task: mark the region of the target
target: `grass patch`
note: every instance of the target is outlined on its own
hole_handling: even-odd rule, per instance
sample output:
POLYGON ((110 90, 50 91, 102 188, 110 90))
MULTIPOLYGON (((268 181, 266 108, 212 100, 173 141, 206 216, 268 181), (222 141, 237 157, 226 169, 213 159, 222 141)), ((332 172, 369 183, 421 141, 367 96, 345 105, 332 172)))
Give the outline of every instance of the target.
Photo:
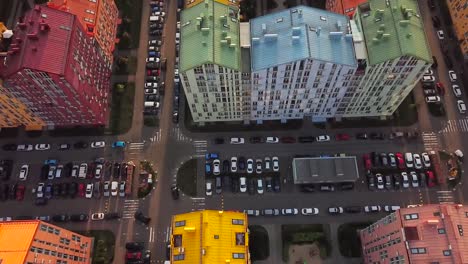
POLYGON ((86 231, 77 231, 75 232, 86 236, 95 238, 94 239, 93 259, 92 264, 109 264, 113 263, 114 254, 115 246, 115 236, 112 231, 108 230, 90 230, 86 231))
POLYGON ((177 173, 177 185, 181 191, 188 195, 194 198, 197 194, 197 159, 192 159, 187 161, 186 161, 179 169, 177 173))
POLYGON ((111 108, 109 129, 112 134, 121 134, 127 132, 131 127, 132 123, 134 102, 135 88, 135 83, 126 83, 124 88, 117 87, 122 84, 115 84, 115 85, 112 91, 112 99, 111 108))
POLYGON ((342 256, 349 257, 355 257, 353 258, 361 257, 361 241, 359 235, 357 231, 366 227, 373 223, 371 221, 366 223, 351 223, 340 225, 338 229, 338 237, 339 249, 342 256))
POLYGON ((141 19, 142 11, 142 0, 116 0, 115 2, 118 8, 121 13, 122 21, 117 34, 120 41, 117 46, 118 49, 133 49, 138 48, 139 44, 141 19))
POLYGON ((114 73, 112 73, 116 75, 133 75, 136 73, 137 65, 138 61, 136 57, 132 56, 128 57, 124 56, 121 56, 115 59, 115 61, 114 73))
POLYGON ((155 117, 145 117, 144 120, 144 125, 150 127, 158 127, 159 125, 159 118, 155 117))
POLYGON ((331 250, 331 246, 324 232, 323 225, 317 224, 307 224, 305 225, 282 225, 282 230, 281 232, 283 244, 282 253, 282 258, 284 262, 288 262, 289 258, 289 246, 297 244, 311 244, 316 243, 320 250, 320 257, 324 259, 330 256, 331 250))
MULTIPOLYGON (((377 118, 356 118, 344 119, 340 121, 330 123, 331 128, 339 129, 344 128, 360 128, 371 127, 394 126, 410 126, 418 121, 418 116, 417 109, 419 105, 415 103, 414 97, 411 92, 400 105, 397 109, 393 115, 391 119, 385 120, 381 120, 377 118)), ((323 125, 318 124, 317 126, 320 128, 324 128, 323 125)))
POLYGON ((157 176, 157 172, 153 170, 153 166, 149 161, 143 160, 145 161, 140 161, 140 166, 141 170, 140 175, 144 175, 146 178, 148 174, 152 174, 151 175, 152 182, 150 183, 147 182, 147 179, 145 179, 145 184, 139 187, 138 190, 138 198, 142 198, 148 195, 151 191, 156 182, 157 176))
POLYGON ((264 227, 260 226, 249 226, 250 235, 249 236, 249 249, 251 256, 251 260, 253 261, 264 260, 269 257, 270 254, 269 249, 269 242, 268 233, 266 229, 264 227))

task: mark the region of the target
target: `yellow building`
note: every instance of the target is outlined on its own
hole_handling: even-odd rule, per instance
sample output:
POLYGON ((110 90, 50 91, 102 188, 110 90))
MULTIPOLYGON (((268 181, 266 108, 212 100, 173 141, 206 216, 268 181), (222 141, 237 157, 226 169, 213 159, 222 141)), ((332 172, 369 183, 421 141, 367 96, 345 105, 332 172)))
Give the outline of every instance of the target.
POLYGON ((205 210, 176 215, 172 217, 171 254, 171 263, 177 264, 189 263, 193 264, 212 263, 216 264, 229 263, 250 263, 248 233, 248 229, 247 215, 240 212, 205 210))
POLYGON ((468 4, 467 0, 446 0, 451 16, 456 36, 459 41, 460 48, 466 60, 468 58, 468 4))

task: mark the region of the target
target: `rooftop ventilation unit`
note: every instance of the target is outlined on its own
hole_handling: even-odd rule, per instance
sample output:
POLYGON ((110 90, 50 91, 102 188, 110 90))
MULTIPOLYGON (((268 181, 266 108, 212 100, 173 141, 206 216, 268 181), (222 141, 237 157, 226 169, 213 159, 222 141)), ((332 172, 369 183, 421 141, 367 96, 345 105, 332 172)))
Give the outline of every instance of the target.
POLYGON ((266 41, 273 42, 277 40, 278 36, 278 34, 265 34, 264 36, 266 41))
POLYGON ((330 39, 331 38, 338 39, 342 37, 343 36, 343 32, 329 32, 330 39))
POLYGON ((266 24, 262 23, 264 24, 261 24, 262 32, 264 34, 266 34, 267 31, 266 24))
POLYGON ((283 18, 281 17, 282 18, 278 18, 276 21, 276 23, 280 23, 283 22, 283 18))
POLYGON ((260 38, 255 37, 251 39, 251 41, 254 45, 259 43, 260 42, 260 38))
POLYGON ((318 37, 319 36, 321 31, 321 27, 317 27, 316 29, 316 33, 318 37))
POLYGON ((302 18, 303 10, 302 9, 298 9, 298 17, 301 18, 302 18))
POLYGON ((232 43, 228 46, 231 48, 235 48, 236 46, 236 44, 234 43, 232 43))
POLYGON ((389 39, 391 35, 392 34, 386 33, 385 32, 382 36, 383 39, 389 39))
POLYGON ((208 27, 205 27, 201 28, 201 31, 204 32, 209 32, 210 30, 210 28, 208 27))
POLYGON ((407 26, 409 23, 409 21, 407 20, 400 20, 399 22, 400 26, 407 26))
POLYGON ((293 36, 297 36, 301 35, 301 27, 293 27, 292 30, 292 34, 293 36))
POLYGON ((336 26, 339 32, 340 30, 341 32, 342 27, 342 23, 341 20, 338 20, 336 24, 336 26))
POLYGON ((294 44, 298 44, 300 40, 300 36, 292 36, 292 43, 294 44))
POLYGON ((380 24, 379 26, 379 30, 384 30, 385 28, 385 24, 380 24))
POLYGON ((224 39, 222 40, 220 40, 220 42, 223 46, 228 44, 228 41, 224 39))

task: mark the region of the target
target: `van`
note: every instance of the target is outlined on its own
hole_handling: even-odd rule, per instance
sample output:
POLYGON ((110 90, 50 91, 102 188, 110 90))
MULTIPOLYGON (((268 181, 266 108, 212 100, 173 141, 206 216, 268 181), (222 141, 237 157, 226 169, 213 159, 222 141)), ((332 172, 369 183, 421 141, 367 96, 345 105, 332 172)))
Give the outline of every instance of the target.
POLYGON ((405 153, 405 157, 406 165, 407 168, 413 168, 413 154, 408 152, 409 153, 405 153))

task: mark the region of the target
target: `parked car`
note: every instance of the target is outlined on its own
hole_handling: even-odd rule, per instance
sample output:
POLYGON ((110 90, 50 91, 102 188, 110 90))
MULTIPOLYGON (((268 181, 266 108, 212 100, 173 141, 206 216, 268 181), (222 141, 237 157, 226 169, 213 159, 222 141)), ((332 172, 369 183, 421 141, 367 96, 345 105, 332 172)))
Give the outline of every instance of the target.
POLYGON ((311 136, 301 136, 303 137, 299 137, 299 142, 302 143, 313 143, 315 140, 315 138, 311 136))
POLYGON ((285 208, 287 209, 282 209, 281 211, 282 215, 286 216, 297 215, 298 213, 298 209, 296 208, 285 208))
POLYGON ((422 162, 421 157, 420 155, 415 153, 414 155, 413 153, 414 167, 417 169, 422 169, 423 165, 422 162))
POLYGON ((460 114, 465 114, 466 112, 466 105, 463 100, 457 100, 457 107, 460 114))
POLYGON ((28 175, 29 169, 29 165, 25 164, 26 165, 22 165, 20 171, 19 176, 19 180, 24 181, 26 180, 28 175))
POLYGON ((257 192, 258 194, 262 194, 264 193, 263 180, 261 179, 257 179, 257 188, 256 186, 257 192))
POLYGON ((319 135, 321 136, 317 136, 316 139, 317 142, 329 142, 330 140, 330 136, 326 135, 319 135))
POLYGON ((253 169, 254 163, 253 159, 247 159, 247 173, 249 174, 253 173, 254 167, 253 169))
POLYGON ((381 207, 377 205, 368 205, 370 206, 365 206, 364 209, 365 212, 368 213, 374 213, 379 212, 381 211, 381 207))
POLYGON ((422 153, 421 155, 423 164, 425 168, 429 168, 431 167, 431 163, 430 158, 428 154, 429 153, 422 153))
POLYGON ((348 207, 344 207, 344 211, 347 213, 360 213, 362 211, 362 207, 358 206, 346 206, 348 207))
POLYGON ((344 210, 342 207, 329 207, 328 209, 328 213, 332 215, 341 214, 345 211, 344 210))
POLYGON ((91 148, 104 148, 105 146, 105 142, 103 141, 96 141, 91 143, 91 148))
POLYGON ((221 171, 220 167, 221 163, 219 159, 215 159, 212 164, 213 166, 213 173, 214 175, 218 175, 222 172, 221 171))
POLYGON ((392 206, 386 205, 388 206, 384 206, 384 210, 387 212, 394 212, 398 210, 399 208, 400 210, 400 206, 392 206))
POLYGON ((368 139, 368 135, 365 133, 357 133, 356 136, 357 139, 362 140, 366 140, 368 139))
POLYGON ((261 174, 262 172, 262 161, 261 159, 257 159, 256 162, 256 168, 255 170, 256 174, 261 174))
POLYGON ((241 193, 245 193, 247 190, 246 178, 245 177, 241 177, 239 178, 240 184, 239 183, 240 191, 241 193))
POLYGON ((439 40, 444 40, 445 36, 444 32, 443 30, 439 30, 435 33, 437 33, 437 36, 439 40))
POLYGON ((276 172, 278 172, 280 168, 279 165, 279 158, 275 156, 275 157, 272 158, 273 167, 273 171, 276 172))
POLYGON ((118 182, 116 181, 112 181, 111 184, 111 195, 115 197, 116 195, 117 197, 118 191, 118 182))
POLYGON ((457 76, 455 72, 456 71, 450 70, 448 72, 449 78, 451 82, 456 82, 457 80, 457 76))
POLYGON ((411 183, 412 187, 415 187, 413 188, 419 187, 419 182, 418 177, 416 173, 417 172, 412 171, 410 173, 411 179, 411 183))
POLYGON ((281 143, 291 144, 292 143, 296 143, 296 138, 292 137, 291 137, 285 136, 287 137, 281 137, 280 140, 281 143))
POLYGON ((302 208, 301 210, 301 214, 307 216, 311 215, 315 215, 319 214, 319 209, 317 208, 302 208))
POLYGON ((409 188, 409 178, 406 172, 402 172, 401 174, 402 180, 402 184, 403 188, 409 188))
POLYGON ((230 144, 244 144, 245 142, 244 138, 242 138, 234 137, 230 139, 230 144))
POLYGON ((206 196, 212 196, 212 185, 211 181, 207 181, 206 183, 206 187, 205 192, 206 192, 206 196))
POLYGON ((340 141, 346 141, 350 139, 351 138, 349 134, 341 133, 335 135, 335 140, 340 141))
POLYGON ((134 217, 136 220, 144 224, 148 225, 151 220, 151 218, 144 215, 141 211, 137 211, 136 213, 135 211, 134 217))
POLYGON ((39 151, 48 150, 50 149, 50 144, 36 144, 35 146, 35 150, 41 150, 39 151))
POLYGON ((266 139, 266 143, 279 143, 279 138, 277 137, 267 137, 266 139))
POLYGON ((88 198, 92 198, 93 193, 93 189, 94 187, 92 183, 88 183, 86 186, 86 192, 85 197, 88 198))
POLYGON ((382 190, 384 189, 384 182, 382 174, 378 173, 376 174, 377 184, 377 189, 382 190))
POLYGON ((462 92, 459 86, 460 85, 454 84, 452 86, 452 90, 455 96, 455 97, 460 98, 462 96, 462 92))
POLYGON ((261 215, 264 216, 276 216, 280 215, 280 210, 278 209, 264 209, 261 211, 261 215))

